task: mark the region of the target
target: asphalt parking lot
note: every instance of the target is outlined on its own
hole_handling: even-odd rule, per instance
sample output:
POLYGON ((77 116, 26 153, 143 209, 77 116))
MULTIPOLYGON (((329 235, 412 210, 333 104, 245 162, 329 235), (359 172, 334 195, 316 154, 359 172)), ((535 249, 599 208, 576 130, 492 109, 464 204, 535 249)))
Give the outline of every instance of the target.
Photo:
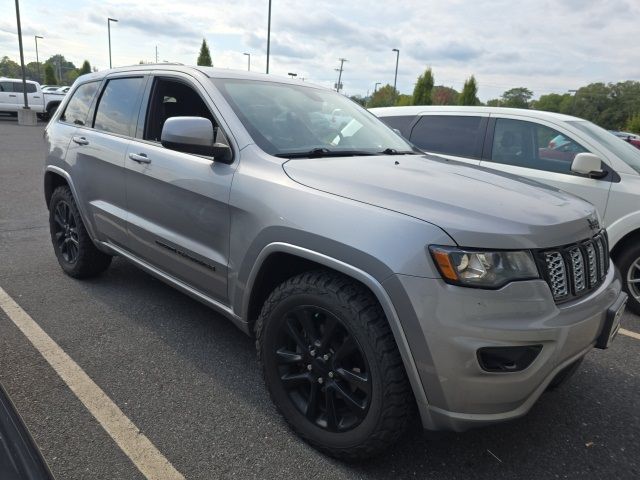
MULTIPOLYGON (((255 357, 253 342, 221 316, 118 258, 101 278, 80 282, 63 275, 51 250, 42 188, 42 126, 21 128, 13 118, 0 117, 0 287, 72 358, 186 479, 248 478, 365 479, 411 478, 448 479, 492 478, 640 478, 640 340, 620 334, 609 351, 592 350, 574 378, 558 390, 546 393, 525 418, 506 424, 460 434, 412 432, 385 456, 356 465, 343 464, 318 454, 289 431, 272 406, 265 391, 255 357)), ((132 479, 145 478, 11 320, 0 309, 0 380, 14 401, 57 479, 132 479)), ((640 318, 627 312, 622 328, 640 333, 640 318)))

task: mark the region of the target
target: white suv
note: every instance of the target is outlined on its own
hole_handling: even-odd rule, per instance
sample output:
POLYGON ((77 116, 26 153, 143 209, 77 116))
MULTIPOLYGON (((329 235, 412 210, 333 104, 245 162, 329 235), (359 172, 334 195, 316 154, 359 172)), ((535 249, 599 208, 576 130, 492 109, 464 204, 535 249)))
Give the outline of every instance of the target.
POLYGON ((625 281, 625 289, 630 296, 629 308, 640 315, 640 150, 602 128, 580 118, 542 111, 485 107, 412 106, 372 109, 371 111, 391 127, 398 130, 421 150, 454 160, 499 170, 548 184, 586 199, 597 207, 607 229, 612 256, 625 281))

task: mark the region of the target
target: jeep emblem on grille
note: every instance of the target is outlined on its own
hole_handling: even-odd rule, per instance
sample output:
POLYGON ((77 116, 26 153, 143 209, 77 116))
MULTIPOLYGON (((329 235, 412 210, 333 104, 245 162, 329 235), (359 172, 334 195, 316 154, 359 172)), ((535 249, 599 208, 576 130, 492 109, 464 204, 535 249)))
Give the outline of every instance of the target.
POLYGON ((589 217, 587 220, 589 225, 592 230, 599 230, 600 228, 599 222, 597 218, 598 217, 589 217))

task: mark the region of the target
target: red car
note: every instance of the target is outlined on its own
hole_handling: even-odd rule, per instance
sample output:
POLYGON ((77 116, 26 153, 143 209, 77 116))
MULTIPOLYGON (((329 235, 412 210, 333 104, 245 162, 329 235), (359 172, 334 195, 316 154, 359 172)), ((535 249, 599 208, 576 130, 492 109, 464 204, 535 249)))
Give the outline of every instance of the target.
POLYGON ((640 149, 640 136, 632 133, 624 132, 612 132, 613 134, 622 139, 626 141, 637 148, 640 149))

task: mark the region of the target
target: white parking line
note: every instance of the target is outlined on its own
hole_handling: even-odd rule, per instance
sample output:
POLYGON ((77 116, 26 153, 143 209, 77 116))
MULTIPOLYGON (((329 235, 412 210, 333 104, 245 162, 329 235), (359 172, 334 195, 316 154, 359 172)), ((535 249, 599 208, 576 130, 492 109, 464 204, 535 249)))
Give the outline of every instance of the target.
POLYGON ((640 340, 640 334, 632 331, 627 330, 623 328, 619 328, 619 333, 636 339, 639 340, 640 340))
POLYGON ((184 480, 184 476, 176 470, 151 442, 124 414, 119 408, 85 372, 62 349, 0 286, 0 307, 53 368, 116 443, 146 478, 161 480, 184 480))

